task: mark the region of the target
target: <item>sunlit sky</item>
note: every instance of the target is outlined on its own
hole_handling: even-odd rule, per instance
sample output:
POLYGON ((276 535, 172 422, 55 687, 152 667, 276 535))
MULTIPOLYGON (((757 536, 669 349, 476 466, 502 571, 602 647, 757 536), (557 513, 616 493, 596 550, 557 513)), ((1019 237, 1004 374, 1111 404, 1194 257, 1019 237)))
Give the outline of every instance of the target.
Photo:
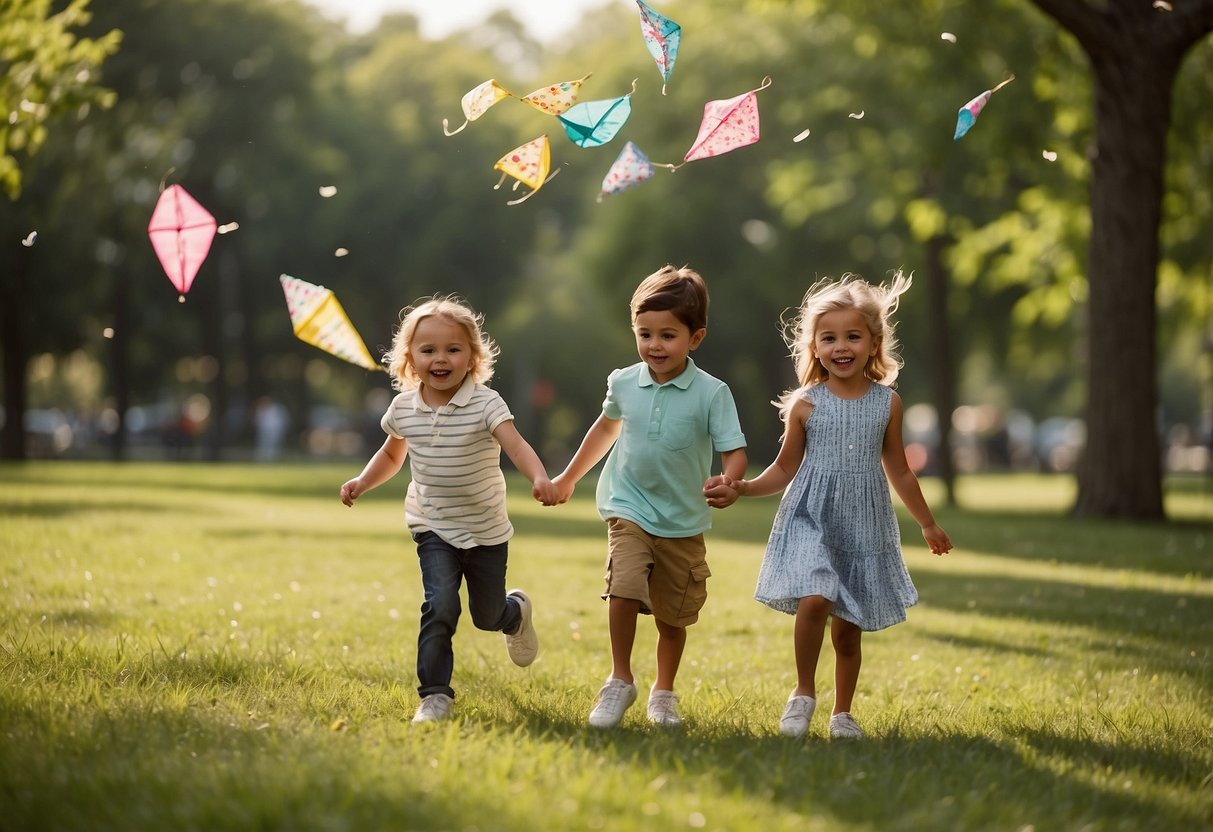
POLYGON ((422 33, 428 37, 439 37, 482 20, 500 8, 507 8, 525 24, 532 35, 542 40, 549 40, 570 30, 587 10, 615 4, 635 8, 634 0, 306 0, 332 18, 346 21, 352 30, 362 32, 372 28, 383 14, 406 10, 420 18, 422 33))

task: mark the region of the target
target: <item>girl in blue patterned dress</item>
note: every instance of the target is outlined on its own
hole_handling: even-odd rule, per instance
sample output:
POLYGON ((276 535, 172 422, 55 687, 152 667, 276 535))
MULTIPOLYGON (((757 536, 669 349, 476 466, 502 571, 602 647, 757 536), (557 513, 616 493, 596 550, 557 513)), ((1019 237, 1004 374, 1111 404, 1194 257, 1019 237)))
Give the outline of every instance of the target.
POLYGON ((901 366, 891 316, 911 280, 898 272, 890 285, 873 286, 853 274, 817 283, 808 291, 795 318, 784 329, 801 386, 784 394, 778 404, 786 428, 776 460, 752 481, 716 477, 704 487, 710 501, 728 502, 736 496, 765 496, 784 490, 761 566, 755 596, 762 603, 795 616, 794 635, 797 683, 779 723, 782 735, 798 737, 806 733, 816 702, 815 675, 827 619, 836 656, 834 708, 828 731, 833 738, 864 736, 850 713, 861 664, 861 633, 882 629, 905 620, 907 608, 917 602, 917 593, 903 563, 898 527, 889 492, 890 483, 919 526, 930 550, 940 556, 953 548, 947 533, 937 524, 906 458, 902 437, 902 402, 891 386, 901 366))

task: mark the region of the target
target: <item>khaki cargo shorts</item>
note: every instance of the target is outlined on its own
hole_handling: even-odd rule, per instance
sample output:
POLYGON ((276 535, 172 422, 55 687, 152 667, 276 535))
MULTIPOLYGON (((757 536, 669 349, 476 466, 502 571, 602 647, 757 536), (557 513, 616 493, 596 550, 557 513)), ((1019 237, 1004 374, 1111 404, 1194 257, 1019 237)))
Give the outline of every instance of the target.
POLYGON ((608 522, 608 553, 605 591, 602 598, 617 597, 640 601, 642 613, 653 614, 659 621, 677 626, 685 626, 695 623, 707 597, 706 579, 711 575, 706 559, 706 547, 702 534, 684 538, 665 538, 652 535, 633 522, 620 518, 609 518, 608 522))

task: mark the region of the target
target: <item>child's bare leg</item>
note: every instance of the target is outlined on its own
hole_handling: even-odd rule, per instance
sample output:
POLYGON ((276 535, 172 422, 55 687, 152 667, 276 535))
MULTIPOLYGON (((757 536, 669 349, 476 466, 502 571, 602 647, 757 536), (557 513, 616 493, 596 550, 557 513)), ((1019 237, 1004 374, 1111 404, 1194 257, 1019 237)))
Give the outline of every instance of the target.
POLYGON ((634 682, 630 661, 635 639, 637 623, 641 601, 611 596, 609 600, 609 633, 611 645, 612 665, 612 676, 629 683, 634 682))
POLYGON ((836 688, 833 714, 850 712, 861 667, 861 644, 862 630, 854 624, 835 617, 831 624, 831 635, 836 658, 835 680, 836 688))
POLYGON ((797 673, 797 686, 794 693, 798 696, 808 696, 816 698, 815 675, 823 640, 826 622, 833 604, 822 596, 810 596, 800 599, 795 619, 794 628, 794 649, 797 673))
POLYGON ((657 676, 653 686, 655 690, 673 690, 675 679, 685 647, 687 628, 666 623, 655 619, 658 632, 658 638, 656 650, 657 676))

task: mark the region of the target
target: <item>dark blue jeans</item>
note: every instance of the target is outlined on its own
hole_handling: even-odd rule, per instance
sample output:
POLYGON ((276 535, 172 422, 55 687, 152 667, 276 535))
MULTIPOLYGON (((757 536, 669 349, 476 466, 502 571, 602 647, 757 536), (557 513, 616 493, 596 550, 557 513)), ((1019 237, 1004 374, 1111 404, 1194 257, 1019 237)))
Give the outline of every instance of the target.
POLYGON ((521 608, 515 599, 506 597, 505 589, 508 543, 464 549, 456 548, 435 534, 429 531, 413 535, 417 548, 424 593, 418 638, 417 666, 418 692, 423 697, 438 693, 455 696, 450 684, 454 663, 452 641, 461 613, 460 588, 462 580, 466 578, 469 611, 474 625, 481 630, 513 633, 521 622, 521 608))

